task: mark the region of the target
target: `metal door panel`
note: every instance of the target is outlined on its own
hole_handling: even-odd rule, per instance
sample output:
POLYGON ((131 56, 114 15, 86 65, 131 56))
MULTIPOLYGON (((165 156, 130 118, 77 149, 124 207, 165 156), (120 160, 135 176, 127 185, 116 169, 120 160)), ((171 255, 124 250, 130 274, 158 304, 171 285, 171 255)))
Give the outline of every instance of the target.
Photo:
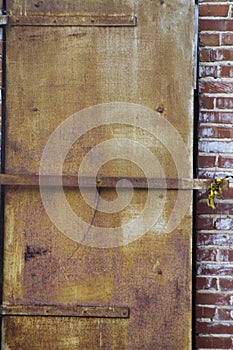
MULTIPOLYGON (((153 190, 155 210, 159 209, 166 195, 165 206, 158 223, 140 238, 128 244, 126 234, 122 231, 124 245, 109 249, 101 249, 80 244, 71 240, 56 228, 49 219, 41 200, 39 189, 33 187, 7 186, 5 197, 5 231, 3 304, 6 314, 3 318, 3 349, 34 349, 114 349, 189 349, 191 345, 191 247, 192 221, 191 202, 181 223, 170 233, 162 232, 158 229, 169 219, 177 197, 177 190, 153 190), (129 308, 129 317, 113 318, 109 317, 74 317, 66 315, 66 308, 76 305, 129 308), (57 306, 63 317, 36 315, 10 315, 8 306, 34 306, 57 306)), ((7 53, 6 174, 38 174, 43 151, 52 132, 70 116, 86 107, 114 101, 141 104, 158 112, 171 123, 183 139, 189 154, 187 175, 192 176, 192 108, 193 60, 192 55, 193 33, 193 1, 162 1, 71 1, 29 2, 19 5, 18 1, 8 1, 9 16, 30 17, 31 26, 13 24, 7 28, 7 53), (137 16, 137 25, 107 26, 41 25, 32 17, 39 13, 48 16, 57 16, 96 13, 98 4, 98 15, 114 14, 119 17, 123 14, 137 16)), ((167 179, 179 176, 173 157, 162 143, 160 135, 154 135, 134 126, 124 125, 103 125, 97 131, 93 129, 75 143, 67 155, 63 170, 66 176, 76 175, 82 160, 88 151, 103 141, 120 137, 140 142, 156 156, 167 179)), ((135 190, 131 205, 118 213, 110 215, 89 207, 76 187, 65 190, 67 200, 76 214, 81 216, 85 221, 101 227, 118 226, 140 214, 146 201, 149 190, 135 190)), ((106 176, 144 176, 142 170, 134 164, 121 159, 105 163, 100 172, 106 176)), ((115 189, 101 189, 101 196, 110 201, 116 197, 115 189)), ((57 208, 59 216, 65 220, 64 213, 57 208)), ((185 202, 187 198, 185 190, 182 195, 185 202)))

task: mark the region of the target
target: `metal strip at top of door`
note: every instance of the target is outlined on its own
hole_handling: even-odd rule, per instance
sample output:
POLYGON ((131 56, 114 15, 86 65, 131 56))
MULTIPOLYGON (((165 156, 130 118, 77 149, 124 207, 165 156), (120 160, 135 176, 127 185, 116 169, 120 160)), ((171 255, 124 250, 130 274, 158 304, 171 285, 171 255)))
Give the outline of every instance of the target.
POLYGON ((106 27, 123 27, 133 27, 137 26, 137 17, 133 14, 104 14, 98 15, 94 13, 86 13, 86 14, 64 15, 66 14, 52 15, 26 15, 28 16, 20 15, 8 15, 4 14, 0 15, 0 25, 19 26, 66 26, 85 27, 89 26, 106 27))

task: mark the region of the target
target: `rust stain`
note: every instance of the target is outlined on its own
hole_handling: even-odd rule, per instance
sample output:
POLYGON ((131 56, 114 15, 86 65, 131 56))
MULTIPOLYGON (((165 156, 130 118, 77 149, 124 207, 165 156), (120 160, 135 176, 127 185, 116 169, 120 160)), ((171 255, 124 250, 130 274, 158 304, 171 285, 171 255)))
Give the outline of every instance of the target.
POLYGON ((67 37, 78 37, 76 38, 82 37, 87 35, 87 33, 72 33, 67 35, 69 36, 67 37))
POLYGON ((43 248, 35 246, 31 246, 27 245, 24 254, 24 260, 27 261, 28 261, 39 256, 45 255, 49 253, 49 252, 48 248, 43 248))

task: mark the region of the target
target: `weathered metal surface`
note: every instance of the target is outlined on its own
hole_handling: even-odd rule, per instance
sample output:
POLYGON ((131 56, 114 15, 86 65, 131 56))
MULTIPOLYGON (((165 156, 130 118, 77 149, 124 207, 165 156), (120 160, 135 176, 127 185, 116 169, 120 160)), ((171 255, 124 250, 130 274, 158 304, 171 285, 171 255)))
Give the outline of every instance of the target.
MULTIPOLYGON (((43 205, 38 188, 34 187, 8 186, 5 192, 5 240, 3 305, 60 305, 75 304, 103 306, 108 305, 129 305, 130 317, 126 319, 104 319, 69 317, 3 316, 3 348, 28 350, 32 349, 127 349, 186 350, 191 348, 191 250, 192 220, 191 203, 183 219, 172 232, 162 232, 161 227, 168 221, 177 197, 177 190, 153 190, 154 205, 153 210, 157 210, 165 197, 164 209, 157 223, 140 238, 129 244, 127 231, 122 230, 120 239, 125 245, 109 249, 85 246, 86 232, 80 232, 84 238, 82 244, 71 240, 56 228, 50 220, 43 205)), ((114 1, 52 1, 46 2, 28 1, 22 2, 10 0, 8 5, 9 16, 15 16, 51 13, 55 16, 66 13, 70 15, 77 13, 135 14, 138 19, 137 27, 46 27, 8 26, 7 31, 7 57, 6 174, 38 174, 42 152, 52 132, 68 117, 86 107, 114 101, 129 102, 144 105, 158 112, 169 121, 182 137, 188 149, 190 167, 188 177, 192 177, 192 151, 193 19, 193 2, 189 0, 141 1, 124 0, 114 1)), ((89 132, 76 142, 66 157, 63 169, 63 176, 76 176, 81 162, 86 153, 98 144, 110 139, 126 138, 140 142, 154 154, 161 165, 165 178, 177 178, 177 168, 172 156, 163 144, 159 134, 153 135, 139 128, 121 125, 103 126, 89 132)), ((129 206, 117 213, 107 214, 88 206, 77 188, 67 188, 65 192, 67 200, 74 212, 86 222, 101 227, 119 227, 136 217, 142 211, 148 194, 147 190, 136 190, 129 206)), ((143 171, 133 163, 123 159, 116 159, 103 165, 100 172, 106 177, 144 177, 143 171)), ((101 196, 111 202, 116 196, 115 190, 101 188, 101 196)), ((66 220, 66 214, 57 206, 57 216, 62 220, 66 220)), ((187 191, 180 191, 185 202, 187 191)), ((162 177, 158 170, 154 178, 162 177)), ((136 153, 135 157, 142 158, 142 154, 136 153)), ((115 239, 109 236, 106 240, 115 239)))
POLYGON ((102 27, 109 26, 122 26, 133 27, 137 25, 137 20, 136 16, 131 14, 129 15, 100 15, 90 14, 80 15, 78 14, 74 16, 68 15, 58 15, 60 16, 52 15, 43 15, 21 16, 9 16, 9 25, 14 26, 75 26, 79 27, 86 26, 98 26, 102 27))
POLYGON ((91 0, 85 1, 63 0, 54 0, 46 1, 34 0, 26 1, 8 0, 7 5, 7 10, 10 15, 28 16, 35 15, 67 15, 74 16, 78 14, 84 15, 90 13, 94 15, 104 14, 107 15, 120 14, 124 15, 128 14, 132 15, 134 7, 134 1, 126 0, 115 0, 111 1, 107 0, 97 0, 95 1, 91 0))
POLYGON ((1 308, 1 316, 9 316, 7 315, 15 316, 45 316, 49 317, 53 316, 70 317, 90 317, 113 318, 129 318, 129 311, 128 307, 113 307, 107 306, 109 307, 99 306, 79 306, 81 305, 73 306, 64 306, 52 305, 36 306, 38 305, 32 306, 26 305, 22 306, 22 305, 11 306, 3 305, 1 308))
POLYGON ((28 349, 39 350, 43 349, 48 350, 67 350, 88 349, 92 350, 107 349, 126 349, 124 340, 127 335, 127 331, 129 319, 122 319, 80 318, 66 317, 63 318, 59 317, 19 317, 10 316, 4 318, 3 322, 4 328, 2 349, 15 349, 19 350, 28 349))
MULTIPOLYGON (((160 179, 159 178, 155 179, 138 177, 131 177, 117 176, 113 177, 109 176, 108 177, 99 175, 97 178, 89 177, 81 177, 81 181, 82 187, 93 187, 93 182, 97 188, 115 188, 118 183, 118 188, 128 188, 127 182, 123 182, 117 183, 122 180, 127 180, 132 184, 134 188, 143 189, 182 189, 186 190, 197 189, 206 189, 211 181, 208 179, 160 179)), ((41 176, 33 174, 23 175, 16 175, 0 174, 0 185, 9 185, 32 186, 39 186, 40 178, 43 186, 54 187, 59 186, 59 182, 60 178, 55 175, 41 175, 41 176)), ((79 180, 78 176, 62 176, 62 183, 64 187, 79 187, 79 180)), ((226 182, 226 186, 228 186, 228 182, 226 182)))

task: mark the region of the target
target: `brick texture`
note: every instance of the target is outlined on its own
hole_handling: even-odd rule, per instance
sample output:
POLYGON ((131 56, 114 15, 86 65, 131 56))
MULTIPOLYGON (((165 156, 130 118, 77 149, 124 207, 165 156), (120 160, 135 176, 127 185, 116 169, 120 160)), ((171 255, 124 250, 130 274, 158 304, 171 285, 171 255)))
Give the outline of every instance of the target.
MULTIPOLYGON (((199 0, 199 52, 200 58, 199 67, 199 116, 198 139, 198 176, 211 179, 216 176, 233 175, 233 14, 233 1, 215 0, 199 0)), ((229 189, 222 192, 222 198, 216 199, 216 209, 209 208, 206 203, 207 191, 199 191, 197 195, 196 244, 197 242, 196 255, 197 274, 196 281, 196 349, 233 349, 233 188, 229 189)))

